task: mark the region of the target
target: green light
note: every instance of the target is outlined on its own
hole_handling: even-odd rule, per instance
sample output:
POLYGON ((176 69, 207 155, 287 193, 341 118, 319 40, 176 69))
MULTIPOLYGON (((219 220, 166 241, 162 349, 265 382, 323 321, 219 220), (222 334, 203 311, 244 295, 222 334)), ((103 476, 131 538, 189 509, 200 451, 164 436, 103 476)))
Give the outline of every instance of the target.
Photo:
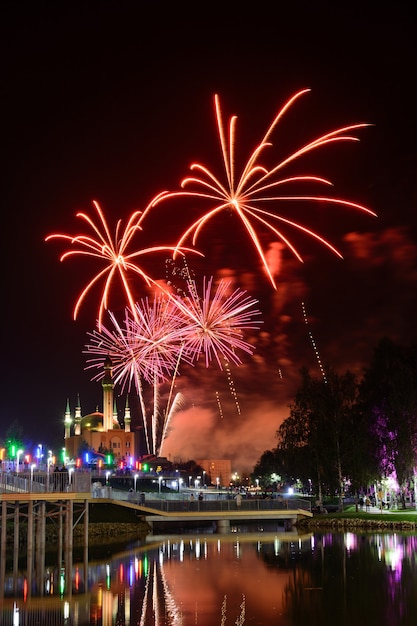
POLYGON ((60 592, 61 596, 64 592, 65 590, 65 575, 62 573, 61 572, 60 579, 60 583, 59 588, 60 586, 60 592))
POLYGON ((149 561, 147 556, 145 555, 143 558, 143 570, 145 577, 148 575, 149 567, 149 561))

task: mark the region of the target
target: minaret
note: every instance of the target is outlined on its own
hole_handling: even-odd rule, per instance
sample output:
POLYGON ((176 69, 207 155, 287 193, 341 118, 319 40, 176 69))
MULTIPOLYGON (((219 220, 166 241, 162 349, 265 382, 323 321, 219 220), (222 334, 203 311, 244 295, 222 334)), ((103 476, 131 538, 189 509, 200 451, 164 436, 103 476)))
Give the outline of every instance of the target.
POLYGON ((108 355, 104 362, 104 376, 102 381, 103 395, 103 430, 106 432, 113 429, 113 392, 112 363, 110 358, 108 355))
POLYGON ((114 399, 113 408, 113 428, 118 427, 119 427, 118 415, 117 408, 116 399, 114 399))
POLYGON ((81 417, 82 419, 79 394, 77 394, 77 405, 75 409, 75 422, 74 435, 81 435, 81 417))
POLYGON ((71 435, 71 431, 70 433, 71 428, 71 424, 72 422, 70 410, 69 399, 67 399, 65 414, 64 420, 65 428, 65 438, 69 438, 71 435))
POLYGON ((130 408, 128 402, 128 395, 126 398, 126 402, 124 418, 125 432, 130 432, 131 418, 130 412, 130 408))

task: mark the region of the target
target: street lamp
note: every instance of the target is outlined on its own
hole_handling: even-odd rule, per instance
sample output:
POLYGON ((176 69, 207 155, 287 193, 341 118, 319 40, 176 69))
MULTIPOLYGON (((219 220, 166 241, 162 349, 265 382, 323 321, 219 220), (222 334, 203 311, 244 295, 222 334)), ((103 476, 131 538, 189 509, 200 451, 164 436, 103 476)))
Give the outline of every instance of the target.
POLYGON ((191 484, 192 476, 189 476, 189 488, 191 488, 191 484))
POLYGON ((71 487, 72 483, 72 475, 74 471, 74 470, 73 466, 72 468, 69 468, 69 484, 71 487))
POLYGON ((34 490, 33 489, 33 473, 36 466, 35 464, 32 464, 30 470, 30 478, 31 482, 30 487, 30 491, 34 490))
POLYGON ((19 472, 19 470, 20 456, 23 454, 23 450, 19 449, 17 452, 16 457, 16 472, 19 472))
POLYGON ((136 494, 136 487, 138 476, 138 474, 135 474, 134 477, 134 491, 136 494))

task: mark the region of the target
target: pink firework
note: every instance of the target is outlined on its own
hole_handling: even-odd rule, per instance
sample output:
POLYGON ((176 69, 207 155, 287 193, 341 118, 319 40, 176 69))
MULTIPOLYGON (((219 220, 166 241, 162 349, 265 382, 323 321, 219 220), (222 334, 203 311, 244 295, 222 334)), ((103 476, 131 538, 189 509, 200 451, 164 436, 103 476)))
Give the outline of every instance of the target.
POLYGON ((135 305, 135 316, 126 308, 124 324, 120 325, 114 315, 109 315, 114 329, 110 330, 102 325, 98 330, 88 334, 91 339, 84 352, 89 355, 87 369, 96 367, 99 371, 92 380, 100 380, 103 376, 103 361, 110 356, 113 366, 114 382, 121 385, 122 393, 126 387, 129 392, 134 385, 139 398, 148 453, 157 454, 166 435, 169 418, 182 407, 181 393, 173 397, 173 385, 181 358, 187 359, 183 355, 183 348, 180 338, 180 328, 183 322, 181 316, 172 302, 163 298, 161 294, 151 302, 147 298, 135 305), (143 381, 150 383, 153 388, 153 415, 148 419, 144 396, 143 381), (164 411, 160 411, 160 385, 170 378, 171 387, 167 405, 164 411))
POLYGON ((253 330, 258 330, 261 323, 259 318, 260 312, 254 308, 257 301, 248 296, 245 291, 237 289, 229 295, 230 281, 221 280, 212 295, 212 278, 207 281, 204 277, 203 288, 203 297, 199 297, 194 280, 189 282, 189 295, 184 298, 174 295, 170 296, 183 315, 185 323, 182 333, 182 340, 184 344, 184 352, 195 362, 203 353, 207 368, 214 359, 222 370, 222 361, 231 361, 236 364, 242 363, 237 352, 242 351, 253 355, 253 346, 243 339, 244 331, 253 330))
POLYGON ((183 316, 170 299, 166 299, 160 294, 151 301, 144 299, 135 304, 135 314, 126 308, 123 326, 119 323, 113 313, 108 312, 114 329, 109 329, 102 324, 96 331, 87 334, 92 340, 86 347, 85 353, 94 357, 88 359, 87 369, 96 368, 100 370, 94 379, 103 378, 103 364, 107 355, 111 358, 113 366, 114 381, 122 386, 122 392, 126 387, 129 392, 133 383, 139 393, 141 386, 138 381, 143 380, 153 385, 164 382, 171 377, 183 352, 181 339, 183 323, 183 316))
POLYGON ((181 363, 193 364, 204 353, 206 368, 214 359, 223 370, 222 361, 240 364, 239 350, 252 355, 255 348, 243 338, 244 331, 257 330, 260 324, 259 312, 254 308, 257 302, 238 289, 229 295, 229 281, 221 281, 212 294, 212 279, 203 283, 203 296, 199 298, 194 281, 188 283, 189 295, 182 297, 171 294, 166 299, 162 293, 151 303, 146 299, 135 305, 135 315, 127 309, 122 326, 111 312, 112 331, 102 325, 98 330, 88 334, 91 340, 84 352, 89 355, 87 369, 94 368, 99 370, 92 380, 100 380, 103 376, 103 363, 108 356, 113 363, 114 382, 129 390, 134 384, 140 400, 145 434, 149 453, 156 454, 160 451, 172 417, 183 405, 182 394, 173 394, 174 385, 181 363), (153 389, 153 415, 148 419, 143 393, 143 382, 149 383, 153 389), (170 379, 170 389, 166 406, 162 411, 160 405, 160 385, 170 379))
MULTIPOLYGON (((88 283, 79 296, 75 305, 73 316, 76 320, 80 308, 86 296, 96 283, 104 281, 98 312, 99 329, 102 324, 104 310, 108 309, 109 294, 111 286, 116 278, 120 279, 130 310, 135 313, 135 300, 127 278, 131 274, 144 281, 147 286, 153 286, 159 289, 164 290, 162 286, 148 275, 135 261, 139 257, 158 252, 178 252, 178 246, 155 246, 128 253, 128 249, 132 244, 132 240, 142 229, 141 225, 142 217, 146 212, 135 211, 130 217, 124 230, 122 230, 122 221, 118 220, 114 235, 112 237, 109 226, 98 203, 94 200, 93 204, 100 219, 97 225, 90 216, 79 211, 76 216, 86 221, 93 234, 85 234, 71 235, 55 233, 47 236, 45 240, 62 239, 70 242, 72 249, 61 255, 60 260, 62 261, 71 256, 84 256, 97 259, 104 264, 104 268, 97 273, 88 283)), ((179 252, 190 251, 201 254, 195 250, 189 250, 180 248, 179 252)))
POLYGON ((340 142, 354 142, 359 140, 353 133, 369 124, 356 124, 342 127, 320 136, 297 150, 286 158, 269 168, 259 162, 266 149, 271 147, 270 137, 283 116, 295 101, 311 90, 304 89, 292 96, 279 111, 263 138, 250 155, 240 174, 236 172, 235 156, 236 116, 231 117, 227 133, 224 125, 219 97, 215 95, 215 110, 225 177, 224 181, 220 180, 209 168, 199 163, 192 164, 190 169, 198 175, 184 178, 180 185, 185 191, 171 192, 161 192, 148 207, 156 206, 165 200, 180 197, 187 197, 199 200, 208 204, 210 208, 187 228, 178 241, 178 250, 189 238, 195 246, 199 235, 208 223, 220 213, 228 210, 237 216, 250 238, 272 285, 276 289, 276 284, 257 230, 264 229, 285 244, 301 262, 302 256, 281 230, 279 224, 292 227, 314 238, 338 256, 342 256, 338 250, 328 241, 312 230, 265 208, 272 203, 315 202, 326 203, 356 209, 375 216, 374 212, 364 206, 351 201, 321 193, 311 195, 288 192, 296 185, 307 183, 326 189, 333 184, 325 178, 303 174, 295 176, 281 177, 281 171, 288 165, 303 156, 319 148, 340 142))

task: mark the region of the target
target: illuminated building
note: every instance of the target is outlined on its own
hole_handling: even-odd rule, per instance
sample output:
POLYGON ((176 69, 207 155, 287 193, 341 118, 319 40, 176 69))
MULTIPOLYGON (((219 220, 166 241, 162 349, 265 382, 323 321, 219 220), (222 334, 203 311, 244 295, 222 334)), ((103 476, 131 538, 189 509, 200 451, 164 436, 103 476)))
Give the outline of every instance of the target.
POLYGON ((212 484, 222 486, 229 485, 232 473, 231 466, 231 459, 223 459, 217 460, 211 459, 197 460, 196 463, 202 467, 210 478, 212 484))
POLYGON ((134 459, 139 457, 139 446, 137 433, 131 431, 131 423, 130 408, 126 400, 123 428, 118 419, 116 405, 114 401, 113 392, 114 385, 112 371, 112 361, 107 357, 104 363, 105 374, 102 381, 103 397, 103 412, 96 411, 90 414, 82 416, 79 398, 75 410, 74 419, 72 419, 68 400, 65 415, 65 452, 66 458, 77 458, 80 449, 87 444, 90 449, 99 453, 105 451, 112 454, 115 464, 124 460, 129 467, 134 459))

